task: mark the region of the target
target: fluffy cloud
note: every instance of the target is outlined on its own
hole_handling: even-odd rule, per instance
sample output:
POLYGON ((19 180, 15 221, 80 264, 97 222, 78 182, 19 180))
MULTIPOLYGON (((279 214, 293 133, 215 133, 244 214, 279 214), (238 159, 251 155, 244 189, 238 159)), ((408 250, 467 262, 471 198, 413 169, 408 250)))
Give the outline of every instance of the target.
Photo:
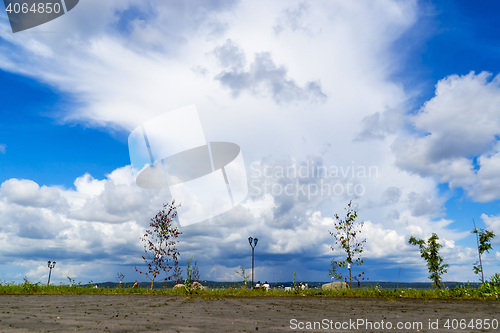
MULTIPOLYGON (((148 221, 168 198, 168 192, 139 189, 135 184, 131 168, 127 166, 114 171, 102 180, 96 180, 87 174, 75 180, 75 189, 47 188, 59 192, 59 200, 65 202, 64 209, 50 201, 33 200, 38 206, 18 204, 12 201, 12 193, 22 192, 27 183, 36 188, 30 181, 9 180, 3 183, 12 188, 7 192, 1 191, 0 204, 0 237, 2 241, 0 263, 8 264, 20 257, 31 259, 15 269, 20 272, 17 277, 26 275, 25 268, 30 266, 29 277, 45 279, 43 265, 33 270, 38 261, 57 260, 60 269, 54 277, 54 281, 66 281, 66 275, 81 281, 93 279, 92 274, 106 277, 113 281, 115 272, 124 271, 129 278, 141 279, 129 266, 139 265, 142 248, 139 238, 147 227, 148 221)), ((248 171, 249 180, 254 182, 254 189, 245 202, 224 214, 203 222, 182 228, 179 247, 184 260, 193 254, 200 267, 204 278, 219 280, 237 279, 232 269, 245 264, 249 249, 246 238, 250 235, 259 238, 259 257, 257 273, 264 279, 290 279, 290 266, 304 266, 303 278, 323 279, 332 254, 339 260, 343 255, 330 249, 334 242, 328 231, 333 229, 332 211, 342 215, 348 196, 315 194, 310 196, 295 192, 291 195, 274 192, 271 185, 303 184, 306 189, 325 179, 312 174, 312 162, 320 168, 323 162, 321 157, 310 157, 302 161, 284 157, 276 160, 268 158, 257 163, 248 171)), ((427 205, 434 194, 427 192, 417 193, 390 186, 379 194, 385 206, 370 206, 370 200, 362 196, 358 198, 360 219, 369 216, 361 235, 367 239, 364 255, 368 262, 379 261, 403 264, 407 262, 426 271, 415 250, 406 243, 410 235, 427 238, 431 229, 442 237, 448 262, 458 264, 470 257, 471 249, 455 247, 454 241, 467 236, 468 232, 456 232, 447 228, 453 221, 432 219, 436 214, 436 209, 427 205), (397 209, 398 215, 390 220, 384 219, 388 209, 397 209)), ((347 178, 341 176, 329 180, 328 184, 346 184, 347 178)), ((374 186, 368 178, 357 180, 368 188, 374 186)), ((376 275, 377 268, 369 264, 366 271, 376 275)), ((37 195, 45 197, 40 189, 37 195)))
MULTIPOLYGON (((221 85, 236 95, 246 91, 287 105, 294 101, 325 101, 326 96, 335 99, 325 109, 343 113, 362 100, 351 97, 362 95, 367 107, 385 108, 395 95, 400 99, 400 88, 385 79, 395 62, 387 47, 415 22, 415 2, 398 3, 394 1, 366 2, 350 5, 340 2, 328 4, 301 4, 289 6, 289 2, 275 3, 263 2, 161 2, 129 0, 125 1, 109 1, 105 4, 80 3, 77 14, 67 15, 44 25, 44 29, 60 32, 56 37, 50 34, 29 34, 5 35, 0 65, 3 69, 33 77, 72 96, 76 103, 57 114, 64 121, 76 121, 96 126, 131 129, 160 113, 193 103, 211 112, 214 124, 227 116, 223 104, 230 110, 238 110, 239 122, 232 118, 226 120, 238 124, 258 125, 256 108, 270 116, 274 107, 265 100, 260 102, 246 98, 230 101, 221 85), (216 53, 218 60, 214 63, 213 50, 225 45, 227 39, 237 46, 241 67, 220 68, 220 60, 229 49, 223 47, 216 53), (313 35, 300 35, 305 26, 317 32, 313 35), (276 36, 273 32, 277 25, 285 29, 276 36), (91 28, 85 24, 91 19, 94 23, 91 28), (244 59, 254 59, 244 67, 244 59), (299 23, 306 19, 314 23, 299 23)), ((354 115, 354 122, 367 115, 354 115)), ((274 114, 269 120, 279 121, 274 114)))
POLYGON ((401 191, 399 188, 395 187, 391 186, 393 187, 389 187, 382 193, 381 204, 383 205, 387 205, 394 204, 398 202, 401 196, 401 191))
MULTIPOLYGON (((147 191, 138 187, 132 174, 130 167, 125 167, 116 170, 108 176, 108 180, 98 181, 87 174, 78 178, 75 182, 77 193, 81 195, 85 195, 85 199, 74 205, 74 208, 68 213, 68 217, 72 219, 84 221, 92 221, 108 223, 121 223, 129 221, 138 221, 142 220, 144 216, 151 216, 153 206, 161 207, 162 203, 167 201, 169 197, 165 191, 147 191)), ((68 196, 74 196, 74 193, 68 196)))
POLYGON ((493 232, 496 236, 493 240, 492 242, 495 244, 500 244, 500 216, 489 216, 485 214, 481 214, 481 218, 484 222, 486 226, 486 229, 493 232))
MULTIPOLYGON (((444 127, 434 125, 443 119, 432 116, 463 93, 453 91, 465 79, 454 76, 440 83, 437 95, 412 120, 418 130, 431 135, 403 137, 397 130, 405 121, 404 101, 408 98, 401 86, 390 78, 402 60, 391 51, 393 43, 419 19, 417 1, 349 1, 300 3, 259 1, 218 2, 113 0, 104 2, 81 2, 76 10, 42 27, 58 34, 1 34, 0 68, 36 79, 73 98, 56 116, 59 121, 129 131, 157 114, 195 103, 208 141, 231 141, 240 144, 248 169, 251 192, 245 203, 216 218, 184 228, 179 248, 184 257, 193 254, 208 279, 235 279, 234 268, 248 265, 249 249, 247 236, 259 237, 258 275, 267 278, 291 279, 294 268, 300 266, 305 278, 323 280, 331 255, 333 213, 341 213, 353 194, 327 195, 320 192, 324 183, 330 187, 363 184, 365 192, 358 196, 360 218, 366 218, 367 258, 383 263, 418 263, 425 270, 417 253, 405 243, 409 235, 428 237, 431 230, 439 233, 453 262, 459 263, 467 251, 453 244, 469 234, 450 229, 451 221, 443 218, 443 204, 431 175, 440 174, 454 184, 469 184, 472 193, 470 152, 480 152, 478 176, 482 172, 481 195, 495 196, 497 152, 486 144, 494 129, 467 145, 445 153, 446 158, 440 160, 438 143, 443 137, 448 149, 458 140, 454 131, 460 127, 455 112, 466 114, 461 103, 449 107, 444 120, 452 120, 444 127), (338 167, 339 177, 264 175, 265 168, 313 166, 338 167), (364 178, 350 172, 356 167, 377 167, 376 176, 364 178), (289 184, 296 187, 293 196, 282 192, 289 184), (255 162, 261 172, 258 177, 250 166, 255 162), (399 135, 391 150, 388 143, 399 135)), ((19 258, 33 258, 16 268, 13 278, 19 278, 35 261, 58 260, 61 277, 114 279, 115 272, 138 263, 142 249, 139 238, 150 219, 169 198, 168 193, 137 188, 130 167, 122 167, 100 181, 87 174, 76 178, 75 189, 41 186, 29 180, 5 180, 0 190, 0 265, 13 263, 19 258)), ((496 84, 473 74, 467 81, 485 101, 493 101, 496 84)), ((33 278, 43 273, 43 266, 28 271, 33 278)), ((473 126, 462 125, 471 137, 475 135, 473 126)), ((482 123, 478 115, 472 121, 482 123)))
POLYGON ((75 181, 76 190, 45 186, 39 187, 34 181, 11 179, 2 184, 0 195, 0 209, 2 213, 0 229, 4 236, 10 235, 3 246, 7 253, 28 253, 40 246, 37 256, 43 256, 44 252, 55 246, 67 254, 58 254, 59 256, 78 257, 95 251, 100 252, 119 244, 123 245, 133 241, 130 245, 138 243, 135 239, 147 222, 147 217, 152 217, 161 206, 164 199, 159 191, 147 192, 131 183, 124 184, 120 181, 125 174, 133 180, 130 166, 115 170, 106 180, 97 181, 88 175, 79 178, 75 181), (109 223, 118 223, 122 224, 114 229, 109 223), (136 193, 144 191, 141 201, 136 193), (30 245, 29 240, 35 240, 30 245))
POLYGON ((2 195, 7 201, 24 206, 41 207, 49 207, 57 204, 60 200, 60 193, 58 189, 45 186, 40 187, 38 184, 30 180, 25 180, 11 179, 2 183, 0 190, 2 195))
POLYGON ((399 167, 422 176, 429 176, 434 177, 440 182, 449 184, 451 188, 461 187, 467 190, 469 196, 478 201, 485 202, 500 199, 500 187, 492 185, 499 182, 499 175, 497 171, 500 166, 499 150, 500 146, 498 140, 500 133, 500 76, 491 79, 491 74, 484 72, 477 74, 473 72, 463 76, 452 75, 442 80, 436 85, 436 96, 424 104, 419 113, 410 118, 415 128, 422 135, 414 136, 402 135, 393 143, 393 149, 396 155, 396 162, 399 167))
POLYGON ((277 20, 274 30, 275 34, 279 34, 286 30, 290 30, 294 32, 301 31, 307 34, 312 34, 311 27, 311 23, 308 22, 309 17, 310 5, 307 3, 303 2, 294 7, 289 7, 283 10, 277 20))
POLYGON ((304 87, 300 87, 294 80, 289 78, 285 67, 276 65, 270 53, 266 52, 255 54, 254 62, 250 63, 248 71, 244 68, 246 64, 244 52, 228 39, 225 44, 216 48, 214 52, 222 66, 230 68, 219 73, 215 78, 224 86, 231 90, 233 97, 237 97, 244 91, 249 91, 254 94, 270 94, 275 102, 280 103, 308 100, 316 102, 325 102, 328 96, 322 91, 320 82, 312 81, 305 83, 304 87))
POLYGON ((443 204, 443 200, 437 200, 436 197, 432 197, 429 193, 422 193, 418 194, 412 191, 408 196, 409 205, 408 205, 411 210, 413 216, 434 215, 440 211, 443 204))
POLYGON ((384 111, 385 112, 377 112, 364 118, 362 122, 362 129, 354 140, 358 141, 373 140, 373 139, 380 140, 385 139, 389 135, 398 133, 404 124, 404 108, 397 108, 384 111))
POLYGON ((459 157, 469 157, 481 155, 489 151, 492 143, 496 141, 496 137, 500 132, 499 128, 500 122, 499 116, 500 110, 500 76, 495 77, 490 81, 491 74, 486 72, 476 74, 472 72, 464 76, 452 75, 440 81, 436 87, 436 96, 426 103, 419 114, 414 117, 414 123, 417 130, 427 133, 428 147, 426 162, 437 163, 442 161, 459 157))

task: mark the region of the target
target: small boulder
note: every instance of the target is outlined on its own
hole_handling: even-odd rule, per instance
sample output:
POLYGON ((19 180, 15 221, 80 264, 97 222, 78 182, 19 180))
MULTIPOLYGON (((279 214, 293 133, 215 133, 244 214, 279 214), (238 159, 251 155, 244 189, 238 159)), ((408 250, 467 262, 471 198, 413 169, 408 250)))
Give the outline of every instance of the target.
POLYGON ((177 284, 173 287, 174 291, 175 289, 179 289, 184 288, 184 284, 177 284))
POLYGON ((196 289, 203 290, 204 288, 202 284, 196 281, 192 283, 192 289, 196 289))
POLYGON ((322 290, 332 290, 343 289, 347 289, 348 287, 347 283, 345 282, 330 282, 332 283, 323 284, 322 286, 322 290))

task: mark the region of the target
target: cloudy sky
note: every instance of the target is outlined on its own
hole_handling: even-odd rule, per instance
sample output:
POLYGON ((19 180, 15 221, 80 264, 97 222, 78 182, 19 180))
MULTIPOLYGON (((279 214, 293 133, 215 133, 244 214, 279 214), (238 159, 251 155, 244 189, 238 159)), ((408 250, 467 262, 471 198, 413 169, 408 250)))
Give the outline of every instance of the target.
POLYGON ((500 48, 500 3, 486 2, 362 0, 358 1, 208 1, 82 0, 71 12, 39 27, 13 34, 6 13, 0 16, 0 91, 2 103, 0 129, 0 281, 47 281, 47 260, 58 261, 51 281, 114 281, 118 272, 123 272, 127 281, 144 280, 132 267, 141 265, 142 246, 140 239, 150 220, 170 197, 166 190, 145 190, 136 185, 129 154, 128 135, 140 124, 166 112, 195 103, 207 140, 232 142, 240 145, 247 172, 249 194, 243 203, 215 218, 183 227, 179 245, 182 266, 192 254, 205 280, 236 281, 235 268, 252 266, 248 236, 260 238, 256 250, 256 280, 291 281, 294 271, 300 281, 328 281, 329 260, 342 258, 340 251, 331 252, 334 214, 342 215, 349 200, 355 200, 366 241, 363 266, 355 268, 373 281, 396 281, 401 267, 401 281, 427 281, 427 269, 416 248, 407 245, 410 235, 426 239, 434 232, 439 235, 445 261, 450 267, 444 281, 478 281, 471 268, 477 256, 472 222, 499 235, 484 260, 486 277, 500 270, 500 48))

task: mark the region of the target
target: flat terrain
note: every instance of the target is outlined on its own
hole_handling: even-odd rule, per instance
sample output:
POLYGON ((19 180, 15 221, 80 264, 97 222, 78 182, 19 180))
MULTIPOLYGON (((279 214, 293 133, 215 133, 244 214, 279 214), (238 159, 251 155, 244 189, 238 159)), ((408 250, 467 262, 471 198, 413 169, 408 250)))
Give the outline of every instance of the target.
POLYGON ((166 296, 158 295, 0 295, 0 332, 100 332, 256 332, 270 332, 293 331, 292 326, 296 331, 331 332, 367 331, 444 332, 456 331, 463 332, 500 331, 500 326, 495 330, 487 330, 469 327, 465 329, 452 329, 453 322, 456 328, 462 318, 469 325, 474 318, 474 326, 479 320, 492 319, 500 320, 500 301, 495 301, 410 299, 309 297, 305 296, 281 297, 249 297, 245 298, 229 297, 217 299, 186 298, 173 295, 166 296), (438 324, 438 329, 429 329, 429 320, 438 324), (396 329, 399 321, 402 325, 412 328, 400 330, 396 329), (316 329, 307 329, 308 321, 311 326, 318 321, 316 329), (449 318, 450 329, 443 327, 449 318), (392 329, 388 329, 388 324, 392 325, 392 329), (420 321, 422 326, 418 327, 420 321))

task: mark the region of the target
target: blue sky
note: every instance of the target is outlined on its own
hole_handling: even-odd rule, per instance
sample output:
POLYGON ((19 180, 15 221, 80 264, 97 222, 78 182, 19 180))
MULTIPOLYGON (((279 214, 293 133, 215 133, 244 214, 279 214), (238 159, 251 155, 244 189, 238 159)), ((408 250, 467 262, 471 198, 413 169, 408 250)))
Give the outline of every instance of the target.
POLYGON ((61 185, 72 188, 75 178, 87 172, 101 178, 105 175, 118 167, 130 162, 128 156, 127 135, 123 133, 111 133, 98 129, 91 128, 77 123, 65 124, 53 118, 60 110, 71 106, 71 97, 65 94, 60 94, 43 84, 32 79, 3 71, 1 75, 1 83, 5 101, 2 119, 2 143, 7 145, 9 151, 2 163, 2 179, 19 178, 31 179, 40 184, 51 185, 61 185))
MULTIPOLYGON (((128 134, 143 122, 168 111, 195 103, 208 140, 239 143, 251 184, 320 183, 318 178, 268 178, 251 175, 251 165, 272 170, 313 161, 326 167, 377 166, 380 177, 351 179, 367 190, 357 197, 360 218, 365 221, 367 244, 362 269, 371 280, 394 281, 401 266, 403 281, 426 281, 426 266, 416 250, 406 244, 411 235, 426 238, 436 231, 442 240, 444 257, 451 267, 444 280, 477 280, 472 271, 475 241, 471 234, 472 220, 500 235, 500 129, 499 44, 499 3, 460 1, 340 1, 323 4, 311 2, 278 2, 269 4, 246 1, 225 2, 169 1, 165 3, 111 0, 101 4, 83 0, 69 14, 25 32, 11 34, 6 14, 0 20, 0 79, 3 115, 0 124, 0 268, 0 281, 21 281, 24 276, 39 282, 47 278, 46 260, 58 260, 52 279, 59 283, 69 276, 83 282, 111 280, 122 270, 129 280, 143 279, 130 267, 140 264, 142 245, 139 240, 150 219, 168 198, 166 192, 137 187, 130 165, 128 134)), ((353 195, 298 197, 278 195, 264 188, 262 194, 250 194, 241 205, 213 219, 184 228, 179 246, 183 264, 192 254, 199 262, 203 279, 237 280, 234 270, 251 262, 247 237, 259 237, 256 273, 260 280, 289 281, 296 270, 301 280, 328 281, 327 270, 331 255, 333 215, 341 212, 353 195)), ((500 237, 494 241, 494 250, 486 256, 486 276, 498 272, 500 237)), ((350 180, 341 178, 328 180, 333 184, 350 180)))

